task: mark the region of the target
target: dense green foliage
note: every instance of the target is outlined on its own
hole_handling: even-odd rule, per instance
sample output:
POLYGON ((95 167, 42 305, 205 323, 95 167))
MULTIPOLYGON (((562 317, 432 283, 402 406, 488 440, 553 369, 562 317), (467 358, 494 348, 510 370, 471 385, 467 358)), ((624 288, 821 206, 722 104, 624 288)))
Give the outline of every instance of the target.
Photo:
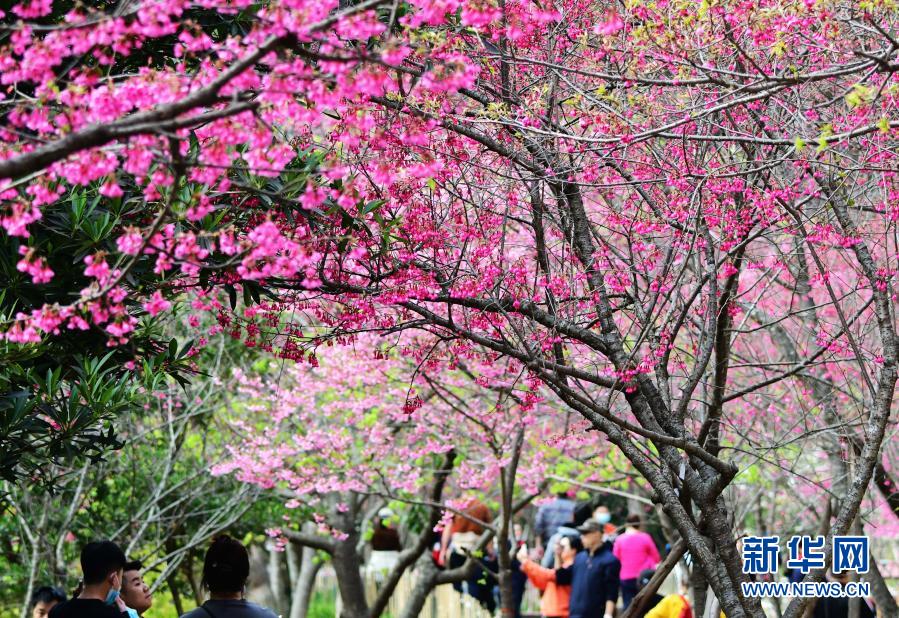
MULTIPOLYGON (((224 456, 223 447, 231 435, 222 418, 231 398, 213 369, 247 360, 245 346, 223 340, 219 346, 202 349, 194 359, 209 370, 184 387, 172 379, 158 382, 151 390, 143 380, 119 378, 129 402, 115 409, 116 436, 126 447, 103 459, 64 456, 42 464, 43 477, 54 481, 49 485, 2 482, 5 500, 0 509, 0 616, 17 615, 27 595, 30 579, 34 587, 51 584, 72 590, 79 576, 78 554, 87 541, 110 537, 121 545, 129 556, 144 561, 148 581, 155 582, 157 615, 174 615, 178 606, 183 612, 202 600, 198 575, 208 540, 223 531, 256 543, 265 538, 260 532, 279 520, 284 511, 281 502, 231 478, 211 475, 209 470, 224 456)), ((189 346, 170 328, 166 332, 176 356, 189 346)))
MULTIPOLYGON (((115 435, 114 419, 140 405, 138 388, 157 389, 168 375, 185 384, 191 369, 188 343, 180 345, 164 333, 156 320, 142 319, 126 345, 110 347, 110 334, 92 325, 85 330, 61 325, 59 335, 33 344, 16 344, 0 340, 0 470, 0 478, 11 482, 54 483, 48 463, 69 461, 83 454, 96 461, 104 452, 121 444, 115 435), (137 360, 138 373, 128 363, 137 360)), ((0 320, 8 320, 20 312, 29 313, 48 302, 62 307, 72 303, 91 282, 84 274, 84 257, 99 251, 111 250, 122 224, 141 216, 142 202, 139 196, 110 199, 81 190, 73 190, 40 221, 32 226, 29 240, 0 235, 0 320), (50 281, 35 285, 29 275, 16 269, 21 247, 37 248, 55 274, 50 281)), ((129 290, 141 290, 166 284, 164 278, 154 274, 152 261, 146 255, 134 263, 121 283, 129 290)), ((146 316, 131 293, 122 300, 131 315, 146 316)))

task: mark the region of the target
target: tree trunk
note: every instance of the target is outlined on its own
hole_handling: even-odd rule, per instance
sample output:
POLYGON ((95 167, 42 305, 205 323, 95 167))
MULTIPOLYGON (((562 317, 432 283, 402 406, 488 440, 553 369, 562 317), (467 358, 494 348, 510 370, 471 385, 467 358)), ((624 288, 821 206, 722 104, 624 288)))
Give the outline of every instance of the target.
POLYGON ((29 574, 23 602, 19 614, 20 618, 27 618, 29 611, 31 601, 31 597, 34 591, 34 587, 38 563, 38 555, 39 547, 37 543, 32 543, 31 554, 29 561, 29 574))
POLYGON ((283 574, 282 553, 275 550, 272 543, 267 543, 265 548, 268 553, 267 570, 272 603, 271 607, 277 614, 282 615, 286 613, 289 608, 287 607, 288 594, 283 574))
POLYGON ((49 510, 49 496, 45 496, 43 502, 43 507, 41 517, 33 533, 24 518, 20 517, 22 528, 31 546, 29 562, 29 574, 28 581, 25 593, 25 598, 20 613, 20 618, 26 618, 30 607, 31 597, 34 590, 40 558, 41 549, 45 542, 45 538, 44 529, 46 526, 49 510))
POLYGON ((335 571, 342 604, 340 618, 362 618, 368 615, 369 610, 365 594, 365 589, 360 569, 361 565, 356 551, 357 535, 353 532, 344 540, 338 543, 332 556, 332 560, 335 571))
POLYGON ((183 570, 191 588, 196 604, 199 605, 203 603, 203 592, 201 584, 197 578, 194 569, 195 553, 193 549, 187 552, 184 562, 182 562, 183 570))
POLYGON ((299 570, 294 580, 289 618, 307 618, 309 607, 314 589, 316 577, 322 563, 314 560, 315 550, 311 548, 299 547, 301 554, 299 570))
POLYGON ((683 541, 679 541, 672 546, 671 550, 664 560, 659 564, 653 577, 640 591, 634 598, 626 610, 621 614, 621 618, 632 618, 638 616, 642 616, 651 608, 647 606, 650 599, 656 593, 663 582, 675 567, 686 550, 686 545, 683 541))
POLYGON ((692 597, 693 606, 697 615, 705 606, 708 593, 708 583, 704 573, 696 564, 694 559, 691 565, 691 573, 690 584, 692 593, 692 597))
POLYGON ((878 608, 881 612, 883 616, 899 616, 899 608, 895 598, 887 586, 873 555, 870 558, 869 572, 863 575, 861 580, 870 583, 872 596, 878 608))
POLYGON ((172 597, 176 612, 179 616, 185 613, 181 596, 176 583, 174 572, 167 577, 167 581, 172 597))
POLYGON ((498 538, 496 539, 498 571, 497 575, 501 600, 501 615, 505 617, 514 617, 518 612, 515 606, 512 579, 510 548, 511 524, 513 512, 513 496, 515 481, 524 435, 524 429, 520 427, 517 432, 514 441, 509 464, 501 470, 502 503, 501 508, 501 518, 498 538))
MULTIPOLYGON (((516 609, 514 601, 514 592, 512 578, 511 560, 507 550, 502 550, 498 552, 498 575, 497 573, 501 603, 501 614, 504 618, 516 616, 516 609)), ((505 545, 504 541, 501 545, 505 545)))
POLYGON ((438 571, 430 556, 424 554, 418 562, 415 569, 416 579, 415 584, 408 599, 405 607, 403 608, 399 618, 418 618, 422 611, 429 595, 435 586, 438 571))
POLYGON ((285 548, 285 553, 287 568, 287 578, 288 584, 292 592, 292 586, 297 580, 300 574, 303 551, 303 546, 297 544, 293 542, 288 542, 285 548))

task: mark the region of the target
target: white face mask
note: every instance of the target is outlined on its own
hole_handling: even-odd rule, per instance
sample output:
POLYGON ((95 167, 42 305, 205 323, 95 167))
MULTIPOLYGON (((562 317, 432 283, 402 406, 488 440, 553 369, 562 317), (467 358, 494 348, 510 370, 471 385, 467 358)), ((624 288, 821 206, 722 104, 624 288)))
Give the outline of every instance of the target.
POLYGON ((595 519, 601 524, 606 524, 610 522, 611 518, 611 514, 606 512, 602 512, 595 515, 595 519))

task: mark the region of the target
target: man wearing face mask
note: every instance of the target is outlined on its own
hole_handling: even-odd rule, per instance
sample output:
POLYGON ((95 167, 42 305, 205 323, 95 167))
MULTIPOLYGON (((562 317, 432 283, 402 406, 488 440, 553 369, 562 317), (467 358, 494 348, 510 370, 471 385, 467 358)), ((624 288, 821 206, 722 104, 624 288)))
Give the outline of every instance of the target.
POLYGON ((611 521, 611 514, 607 506, 600 504, 595 507, 593 514, 593 518, 600 523, 603 527, 604 540, 609 540, 614 541, 617 530, 616 526, 611 521))
POLYGON ((123 578, 123 571, 127 561, 124 552, 112 541, 89 542, 82 550, 80 559, 83 575, 83 588, 78 597, 57 605, 51 610, 49 618, 128 618, 129 614, 119 596, 123 578))

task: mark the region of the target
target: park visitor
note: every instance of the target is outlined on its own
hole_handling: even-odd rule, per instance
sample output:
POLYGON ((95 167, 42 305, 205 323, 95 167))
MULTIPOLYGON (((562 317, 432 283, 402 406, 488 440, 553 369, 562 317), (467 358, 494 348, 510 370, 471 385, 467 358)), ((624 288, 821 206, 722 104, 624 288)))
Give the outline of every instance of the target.
POLYGON ((128 616, 125 605, 119 596, 122 583, 123 571, 127 561, 124 552, 114 543, 109 541, 87 543, 81 551, 80 560, 83 576, 82 589, 78 597, 58 604, 50 611, 50 618, 123 618, 128 616))
POLYGON ((47 618, 51 609, 58 604, 67 600, 65 593, 61 589, 51 586, 42 586, 35 591, 32 595, 30 604, 31 614, 31 618, 47 618))
MULTIPOLYGON (((850 599, 847 597, 821 597, 816 599, 815 607, 812 614, 812 618, 849 618, 849 607, 850 599)), ((865 598, 858 599, 859 609, 858 618, 875 618, 875 612, 865 598)), ((831 569, 826 574, 826 580, 830 582, 836 582, 845 587, 849 580, 848 572, 844 571, 835 575, 831 569)))
MULTIPOLYGON (((634 618, 644 618, 649 611, 657 606, 663 601, 665 597, 657 592, 656 592, 643 604, 643 608, 634 618)), ((648 569, 641 572, 637 580, 638 593, 642 591, 648 584, 655 574, 655 569, 648 569)))
POLYGON ((550 567, 553 559, 554 547, 550 544, 560 527, 569 526, 573 523, 576 503, 568 497, 567 492, 559 492, 549 501, 539 506, 536 514, 535 527, 536 539, 538 552, 543 551, 545 558, 543 566, 550 567))
POLYGON ((603 526, 603 533, 606 539, 614 541, 616 534, 618 530, 616 526, 612 521, 611 513, 607 506, 603 504, 598 504, 593 511, 593 518, 603 526))
POLYGON ((152 606, 152 595, 148 585, 143 579, 142 568, 144 567, 140 561, 130 561, 124 566, 124 571, 121 592, 121 597, 126 606, 135 612, 138 616, 142 616, 152 606))
POLYGON ((389 507, 383 507, 374 519, 372 535, 370 542, 371 550, 367 565, 367 572, 380 582, 384 578, 385 574, 391 571, 396 565, 399 559, 399 553, 401 549, 401 543, 399 535, 393 524, 396 518, 395 514, 389 507))
MULTIPOLYGON (((521 606, 527 585, 528 578, 522 570, 518 557, 518 553, 523 546, 527 552, 525 543, 514 539, 520 539, 523 529, 519 524, 513 524, 513 537, 506 542, 506 550, 511 559, 509 570, 512 592, 512 611, 511 618, 521 618, 521 606), (520 527, 517 531, 516 526, 520 527)), ((486 580, 492 586, 492 602, 481 603, 490 613, 502 605, 501 592, 499 582, 499 549, 500 543, 496 537, 488 546, 488 550, 481 563, 487 568, 486 580)))
POLYGON ((637 579, 642 571, 655 568, 661 560, 654 541, 648 533, 641 531, 641 518, 639 514, 630 514, 626 519, 626 527, 623 533, 617 537, 614 543, 613 552, 621 564, 620 582, 623 608, 627 608, 638 590, 637 579))
POLYGON ((389 508, 385 507, 379 511, 374 523, 372 536, 370 542, 372 551, 369 562, 369 567, 374 570, 391 570, 396 563, 401 549, 401 543, 399 535, 393 524, 396 517, 394 512, 389 508))
POLYGON ((563 585, 556 582, 556 569, 570 567, 576 555, 583 547, 579 537, 564 535, 557 541, 553 568, 546 568, 532 561, 528 557, 526 545, 519 548, 517 557, 521 565, 521 569, 527 576, 529 581, 542 593, 540 608, 542 618, 568 618, 571 589, 570 585, 563 585))
POLYGON ((202 584, 209 593, 209 599, 199 607, 185 614, 181 618, 277 618, 274 612, 244 599, 246 585, 249 575, 249 555, 243 544, 228 535, 220 535, 214 539, 206 554, 203 567, 202 584))
MULTIPOLYGON (((453 515, 451 524, 443 529, 439 564, 450 569, 458 568, 465 564, 469 554, 476 546, 484 528, 479 522, 489 523, 492 518, 489 508, 475 498, 462 513, 453 515)), ((472 596, 486 607, 493 605, 492 587, 486 584, 487 572, 482 568, 476 568, 472 576, 462 582, 453 582, 453 587, 458 591, 472 596)))
MULTIPOLYGON (((682 592, 665 596, 657 593, 644 605, 642 611, 634 618, 693 618, 692 608, 683 589, 682 592)), ((655 574, 655 569, 646 569, 640 573, 637 579, 637 586, 638 592, 648 584, 655 574)))
POLYGON ((571 585, 571 595, 569 605, 569 618, 612 618, 615 614, 615 607, 619 593, 620 564, 617 558, 612 554, 612 543, 604 539, 603 526, 596 520, 591 518, 578 527, 584 549, 577 553, 572 564, 556 570, 556 584, 571 585))
MULTIPOLYGON (((541 566, 548 568, 554 568, 555 556, 557 544, 562 537, 567 536, 580 537, 573 523, 568 526, 561 526, 550 538, 546 546, 541 562, 541 566)), ((540 555, 541 551, 538 548, 537 555, 540 555)))
POLYGON ((491 516, 488 507, 478 500, 472 500, 462 514, 453 514, 450 525, 444 528, 441 539, 441 547, 439 561, 441 565, 450 568, 461 566, 464 562, 469 551, 474 548, 484 528, 479 522, 490 522, 491 516))

